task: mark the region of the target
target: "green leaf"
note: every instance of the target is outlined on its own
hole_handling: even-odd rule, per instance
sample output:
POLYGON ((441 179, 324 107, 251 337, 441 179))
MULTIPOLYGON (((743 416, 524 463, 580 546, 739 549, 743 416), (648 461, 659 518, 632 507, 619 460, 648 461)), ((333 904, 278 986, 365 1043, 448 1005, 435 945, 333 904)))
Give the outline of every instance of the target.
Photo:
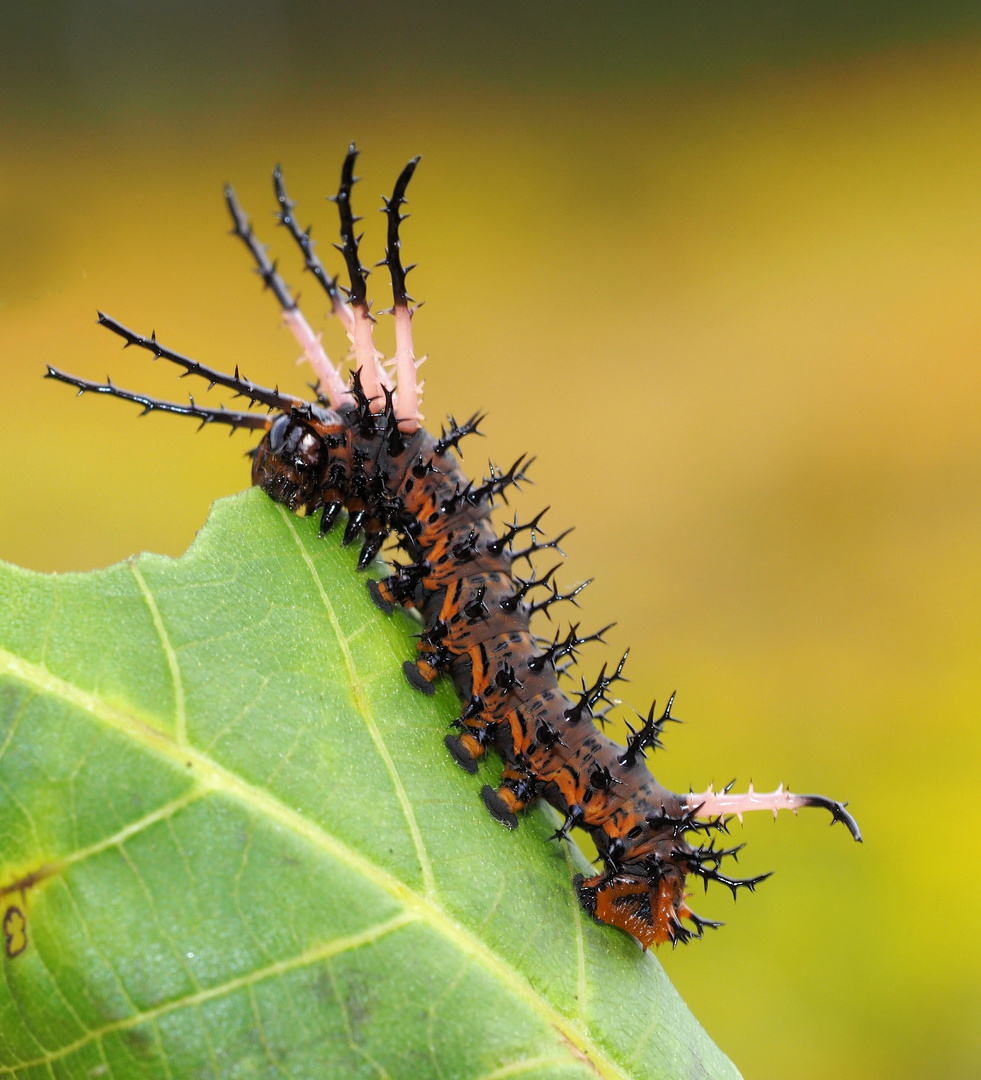
POLYGON ((551 811, 535 810, 512 835, 488 817, 477 794, 487 778, 466 776, 443 750, 441 737, 460 706, 445 679, 432 700, 410 691, 399 668, 413 650, 414 623, 402 612, 387 620, 370 602, 352 550, 318 539, 315 522, 293 517, 255 489, 219 503, 189 552, 177 561, 151 554, 92 574, 48 576, 0 566, 0 903, 4 948, 0 1006, 0 1076, 32 1077, 458 1077, 462 1078, 737 1077, 736 1071, 694 1020, 653 958, 620 932, 584 918, 569 883, 582 858, 565 845, 547 844, 551 811))

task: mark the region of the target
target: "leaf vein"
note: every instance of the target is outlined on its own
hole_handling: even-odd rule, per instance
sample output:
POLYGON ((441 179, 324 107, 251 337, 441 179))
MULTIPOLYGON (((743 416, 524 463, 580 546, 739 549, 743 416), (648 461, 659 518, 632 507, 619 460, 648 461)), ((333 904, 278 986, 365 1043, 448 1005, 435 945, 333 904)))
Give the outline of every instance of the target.
POLYGON ((162 924, 157 904, 152 892, 136 862, 130 855, 124 844, 119 844, 119 853, 136 881, 148 904, 154 925, 161 939, 166 942, 185 973, 189 982, 196 992, 201 990, 200 984, 193 970, 187 962, 186 956, 174 941, 172 936, 162 924))
POLYGON ((2 744, 0 744, 0 760, 1 762, 12 741, 22 719, 27 709, 37 695, 29 693, 13 717, 9 728, 2 744))
POLYGON ((297 969, 310 966, 370 944, 418 920, 416 913, 406 911, 385 922, 348 937, 338 938, 310 949, 290 959, 283 960, 215 986, 202 989, 192 994, 173 999, 120 1020, 110 1022, 67 1045, 45 1053, 37 1058, 10 1066, 0 1066, 0 1075, 11 1075, 20 1070, 49 1064, 63 1059, 108 1034, 128 1029, 148 1022, 155 1023, 159 1018, 184 1008, 196 1008, 205 1003, 240 990, 246 990, 258 983, 297 969))
MULTIPOLYGON (((0 963, 0 969, 3 973, 3 977, 7 992, 7 997, 20 1020, 22 1028, 30 1039, 45 1056, 49 1053, 41 1040, 36 1036, 23 1011, 18 1000, 11 987, 7 974, 7 967, 6 963, 0 963)), ((45 1059, 43 1055, 39 1060, 43 1061, 45 1059)), ((8 1067, 8 1071, 14 1071, 8 1067)))
POLYGON ((351 1050, 369 1063, 378 1073, 382 1080, 390 1080, 390 1074, 368 1052, 355 1041, 353 1030, 350 1023, 349 1011, 337 983, 332 964, 328 962, 325 966, 334 996, 340 1012, 348 1043, 351 1050))
MULTIPOLYGON (((577 1010, 580 1020, 585 1024, 587 1009, 588 982, 587 982, 582 917, 582 910, 578 901, 570 905, 572 909, 577 953, 577 1010)), ((564 854, 570 870, 570 879, 576 870, 571 857, 571 852, 568 846, 564 843, 564 854)))
POLYGON ((626 1079, 627 1074, 596 1044, 578 1021, 574 1021, 543 998, 509 962, 492 951, 469 930, 447 915, 430 897, 420 895, 397 878, 267 792, 252 785, 194 748, 177 746, 165 732, 0 647, 0 675, 7 674, 88 713, 180 767, 191 766, 203 782, 263 814, 351 868, 408 908, 412 918, 424 921, 463 952, 470 954, 492 975, 581 1051, 604 1077, 626 1079))
POLYGON ((117 846, 156 823, 168 820, 177 812, 204 796, 208 789, 196 786, 183 795, 161 806, 137 820, 130 823, 115 833, 96 842, 43 864, 31 875, 0 887, 0 896, 19 891, 49 877, 62 874, 67 868, 104 851, 117 846))
POLYGON ((183 746, 186 742, 186 713, 185 696, 179 663, 155 599, 135 561, 131 560, 129 566, 144 598, 159 638, 170 671, 175 699, 174 712, 175 737, 178 744, 183 746))
POLYGON ((93 937, 90 926, 84 915, 80 905, 69 882, 65 878, 59 880, 77 918, 86 942, 93 952, 97 954, 112 977, 127 1005, 134 1016, 139 1010, 136 1004, 111 958, 93 937))
POLYGON ((530 1072, 551 1067, 562 1068, 568 1068, 570 1063, 568 1057, 546 1056, 540 1056, 509 1063, 479 1076, 474 1080, 506 1080, 530 1072))
POLYGON ((256 1031, 265 1054, 269 1062, 279 1074, 292 1080, 296 1080, 295 1074, 280 1062, 279 1058, 273 1051, 265 1030, 255 993, 255 985, 248 985, 248 992, 249 1001, 256 1027, 256 1031))
POLYGON ((353 701, 364 719, 370 735, 390 777, 403 811, 421 869, 425 894, 435 895, 435 882, 428 854, 411 804, 397 769, 372 713, 358 689, 360 680, 354 658, 337 616, 310 555, 303 543, 287 511, 277 504, 278 509, 301 554, 319 595, 343 654, 351 683, 353 701))

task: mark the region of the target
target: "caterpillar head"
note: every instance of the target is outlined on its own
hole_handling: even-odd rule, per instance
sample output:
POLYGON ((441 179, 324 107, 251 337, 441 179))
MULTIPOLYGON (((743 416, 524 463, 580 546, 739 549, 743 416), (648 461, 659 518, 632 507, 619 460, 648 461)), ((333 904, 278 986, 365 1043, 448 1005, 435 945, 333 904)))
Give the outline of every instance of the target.
POLYGON ((294 511, 304 507, 311 509, 319 502, 319 496, 328 462, 328 441, 320 424, 292 413, 284 413, 277 418, 256 449, 253 460, 252 483, 260 487, 273 499, 294 511))

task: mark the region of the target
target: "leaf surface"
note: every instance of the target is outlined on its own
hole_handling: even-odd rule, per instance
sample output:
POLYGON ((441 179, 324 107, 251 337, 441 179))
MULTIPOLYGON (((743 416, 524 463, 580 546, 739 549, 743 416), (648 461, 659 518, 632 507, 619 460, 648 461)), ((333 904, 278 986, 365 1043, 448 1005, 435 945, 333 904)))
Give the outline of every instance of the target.
POLYGON ((406 687, 400 663, 413 655, 415 624, 401 612, 388 620, 375 609, 354 566, 356 555, 253 490, 219 503, 189 551, 178 561, 150 554, 91 574, 47 576, 0 565, 0 910, 4 944, 0 990, 0 1076, 146 1078, 222 1077, 561 1078, 736 1078, 738 1074, 693 1018, 652 956, 610 927, 595 926, 579 909, 569 879, 583 861, 577 850, 543 842, 554 827, 549 810, 537 809, 510 835, 485 813, 478 790, 500 770, 468 777, 446 755, 441 738, 460 706, 446 679, 429 700, 406 687))

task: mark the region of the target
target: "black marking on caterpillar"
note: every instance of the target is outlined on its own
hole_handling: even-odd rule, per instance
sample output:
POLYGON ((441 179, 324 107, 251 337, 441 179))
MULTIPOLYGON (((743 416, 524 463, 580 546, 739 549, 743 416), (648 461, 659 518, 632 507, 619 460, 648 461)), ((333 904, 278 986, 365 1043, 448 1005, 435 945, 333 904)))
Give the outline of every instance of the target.
POLYGON ((521 456, 506 471, 493 467, 479 485, 465 477, 456 458, 463 440, 479 432, 480 415, 460 425, 452 417, 437 439, 420 427, 410 305, 399 233, 406 188, 419 159, 409 162, 384 205, 388 228, 384 260, 392 280, 396 345, 394 382, 374 346, 364 267, 351 204, 356 150, 352 143, 343 165, 337 203, 349 288, 339 287, 313 252, 308 230, 299 228, 278 166, 273 175, 280 222, 292 236, 353 344, 355 374, 347 381, 332 364, 263 246, 256 240, 231 188, 225 190, 235 233, 245 244, 318 378, 315 401, 303 400, 206 367, 99 313, 99 322, 125 341, 268 410, 267 415, 166 402, 48 369, 48 376, 78 388, 137 402, 145 412, 165 411, 265 433, 253 452, 252 482, 294 512, 321 513, 321 535, 347 514, 343 543, 362 542, 358 568, 365 569, 393 533, 408 561, 393 562, 390 576, 368 586, 375 604, 387 615, 397 604, 418 610, 425 625, 416 659, 403 665, 410 687, 429 694, 442 673, 452 680, 465 706, 445 744, 456 762, 471 773, 491 746, 505 762, 499 787, 481 791, 487 811, 511 829, 530 802, 543 797, 563 818, 552 839, 562 841, 574 827, 586 829, 596 843, 603 869, 589 880, 577 874, 573 884, 583 909, 597 921, 622 928, 644 945, 685 942, 717 924, 696 915, 686 904, 687 875, 750 892, 765 876, 733 879, 719 869, 738 849, 696 843, 699 833, 726 830, 726 816, 757 809, 825 808, 860 841, 859 828, 843 804, 821 796, 774 791, 675 793, 660 785, 646 766, 646 752, 659 748, 675 695, 659 715, 654 704, 622 748, 596 728, 614 702, 607 692, 622 676, 626 653, 609 675, 604 665, 595 681, 568 695, 557 682, 586 642, 601 641, 603 631, 580 636, 578 624, 543 641, 530 632, 530 618, 561 601, 573 601, 583 585, 563 595, 551 580, 556 570, 520 577, 515 567, 543 551, 559 552, 563 536, 543 541, 540 515, 497 532, 491 521, 491 507, 522 481, 530 462, 521 456), (514 547, 520 535, 527 534, 526 547, 514 547))

